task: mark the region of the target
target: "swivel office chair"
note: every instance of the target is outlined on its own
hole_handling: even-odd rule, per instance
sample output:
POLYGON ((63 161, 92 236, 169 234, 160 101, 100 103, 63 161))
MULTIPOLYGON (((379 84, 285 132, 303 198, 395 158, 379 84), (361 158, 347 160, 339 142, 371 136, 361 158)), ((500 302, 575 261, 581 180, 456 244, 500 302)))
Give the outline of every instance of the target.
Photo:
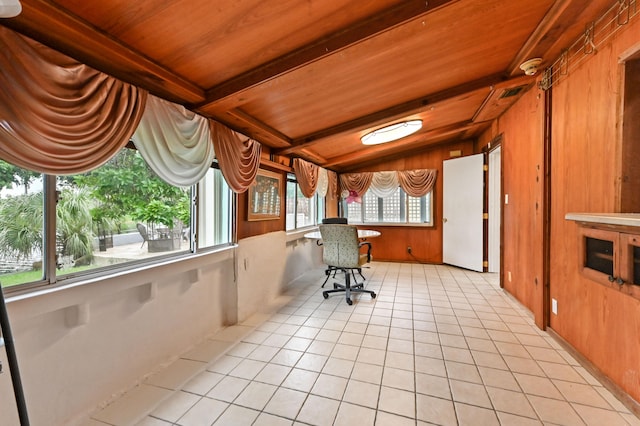
POLYGON ((371 256, 371 244, 367 242, 363 243, 359 241, 356 227, 352 225, 334 224, 324 224, 319 226, 322 237, 324 247, 323 254, 323 261, 335 269, 344 273, 345 280, 344 284, 334 283, 334 289, 322 291, 323 296, 326 300, 331 293, 341 292, 345 292, 346 303, 352 305, 351 293, 367 293, 373 298, 377 297, 374 291, 364 289, 364 283, 357 283, 351 286, 351 276, 355 270, 360 270, 363 264, 370 262, 371 256), (368 247, 366 254, 361 252, 362 247, 368 247))
MULTIPOLYGON (((348 224, 348 219, 344 217, 330 217, 322 219, 322 224, 348 224)), ((325 271, 326 278, 321 286, 323 289, 330 277, 333 275, 334 279, 338 269, 330 265, 328 265, 325 271)), ((363 280, 365 280, 365 278, 360 267, 356 270, 359 273, 363 280)), ((317 245, 322 245, 322 240, 317 240, 317 245)), ((356 281, 355 272, 354 274, 352 270, 354 281, 356 281)), ((369 251, 371 246, 368 242, 369 246, 369 251)))

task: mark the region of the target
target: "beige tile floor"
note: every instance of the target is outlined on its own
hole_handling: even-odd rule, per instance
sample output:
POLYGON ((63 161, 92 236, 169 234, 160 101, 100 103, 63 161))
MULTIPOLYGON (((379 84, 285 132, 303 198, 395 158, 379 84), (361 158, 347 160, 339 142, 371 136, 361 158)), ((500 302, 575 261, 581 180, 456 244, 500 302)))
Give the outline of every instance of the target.
POLYGON ((122 425, 154 426, 249 425, 458 425, 640 425, 640 421, 546 333, 536 328, 529 313, 499 288, 497 274, 482 274, 445 266, 373 262, 365 272, 367 287, 379 293, 375 300, 368 295, 355 296, 353 306, 346 305, 343 296, 335 295, 324 301, 319 285, 325 277, 321 269, 310 272, 280 300, 279 310, 270 314, 259 314, 242 324, 226 328, 93 416, 87 426, 122 425))

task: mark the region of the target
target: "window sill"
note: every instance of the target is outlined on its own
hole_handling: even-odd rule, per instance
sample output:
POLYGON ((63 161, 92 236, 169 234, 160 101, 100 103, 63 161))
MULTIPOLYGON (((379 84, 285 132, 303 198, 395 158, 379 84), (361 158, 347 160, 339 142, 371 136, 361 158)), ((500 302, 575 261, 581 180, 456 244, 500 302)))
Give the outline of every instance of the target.
POLYGON ((355 225, 361 227, 373 226, 378 227, 406 227, 427 228, 434 228, 434 223, 405 223, 383 222, 349 222, 349 224, 355 225))
POLYGON ((314 225, 303 228, 299 228, 294 230, 288 231, 287 230, 286 237, 286 242, 288 243, 292 241, 299 240, 304 238, 304 234, 317 230, 317 225, 314 225))
MULTIPOLYGON (((175 257, 156 262, 137 265, 101 273, 92 274, 66 279, 54 284, 45 284, 34 287, 27 284, 28 288, 21 289, 17 288, 6 296, 7 303, 36 298, 56 293, 63 293, 78 288, 93 288, 97 286, 100 288, 99 294, 113 293, 143 285, 153 286, 155 279, 150 280, 145 278, 141 283, 136 280, 122 280, 124 276, 131 277, 135 275, 143 274, 147 277, 151 278, 156 276, 161 277, 166 275, 169 271, 188 274, 190 282, 196 283, 200 276, 201 258, 209 256, 214 257, 213 261, 223 260, 233 255, 236 245, 231 245, 186 256, 175 257), (199 266, 191 268, 190 262, 199 266), (180 264, 183 268, 175 268, 180 264)), ((73 304, 73 301, 65 301, 65 305, 73 304)))

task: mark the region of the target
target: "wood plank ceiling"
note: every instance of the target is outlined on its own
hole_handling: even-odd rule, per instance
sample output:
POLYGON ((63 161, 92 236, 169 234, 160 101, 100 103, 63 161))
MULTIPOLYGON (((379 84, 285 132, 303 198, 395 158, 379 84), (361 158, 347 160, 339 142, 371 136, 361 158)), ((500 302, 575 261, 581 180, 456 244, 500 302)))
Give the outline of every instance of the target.
POLYGON ((614 0, 419 0, 275 0, 271 1, 247 0, 22 0, 23 12, 16 18, 0 19, 0 23, 88 64, 230 126, 271 148, 272 153, 300 157, 339 172, 438 145, 476 137, 519 96, 503 97, 508 90, 531 87, 535 77, 525 76, 518 66, 527 59, 541 57, 547 66, 604 10, 611 6, 614 0), (424 124, 420 132, 395 142, 365 148, 359 138, 370 130, 406 119, 422 119, 424 124))

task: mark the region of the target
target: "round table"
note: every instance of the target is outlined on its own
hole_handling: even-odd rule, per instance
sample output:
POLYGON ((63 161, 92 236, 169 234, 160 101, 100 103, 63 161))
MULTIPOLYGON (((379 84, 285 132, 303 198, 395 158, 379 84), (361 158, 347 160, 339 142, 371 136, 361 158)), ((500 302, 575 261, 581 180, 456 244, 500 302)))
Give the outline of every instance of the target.
MULTIPOLYGON (((358 229, 358 238, 362 239, 371 238, 377 237, 381 235, 380 231, 363 229, 358 229)), ((314 239, 318 240, 322 238, 320 231, 315 231, 304 234, 304 238, 314 239)))

